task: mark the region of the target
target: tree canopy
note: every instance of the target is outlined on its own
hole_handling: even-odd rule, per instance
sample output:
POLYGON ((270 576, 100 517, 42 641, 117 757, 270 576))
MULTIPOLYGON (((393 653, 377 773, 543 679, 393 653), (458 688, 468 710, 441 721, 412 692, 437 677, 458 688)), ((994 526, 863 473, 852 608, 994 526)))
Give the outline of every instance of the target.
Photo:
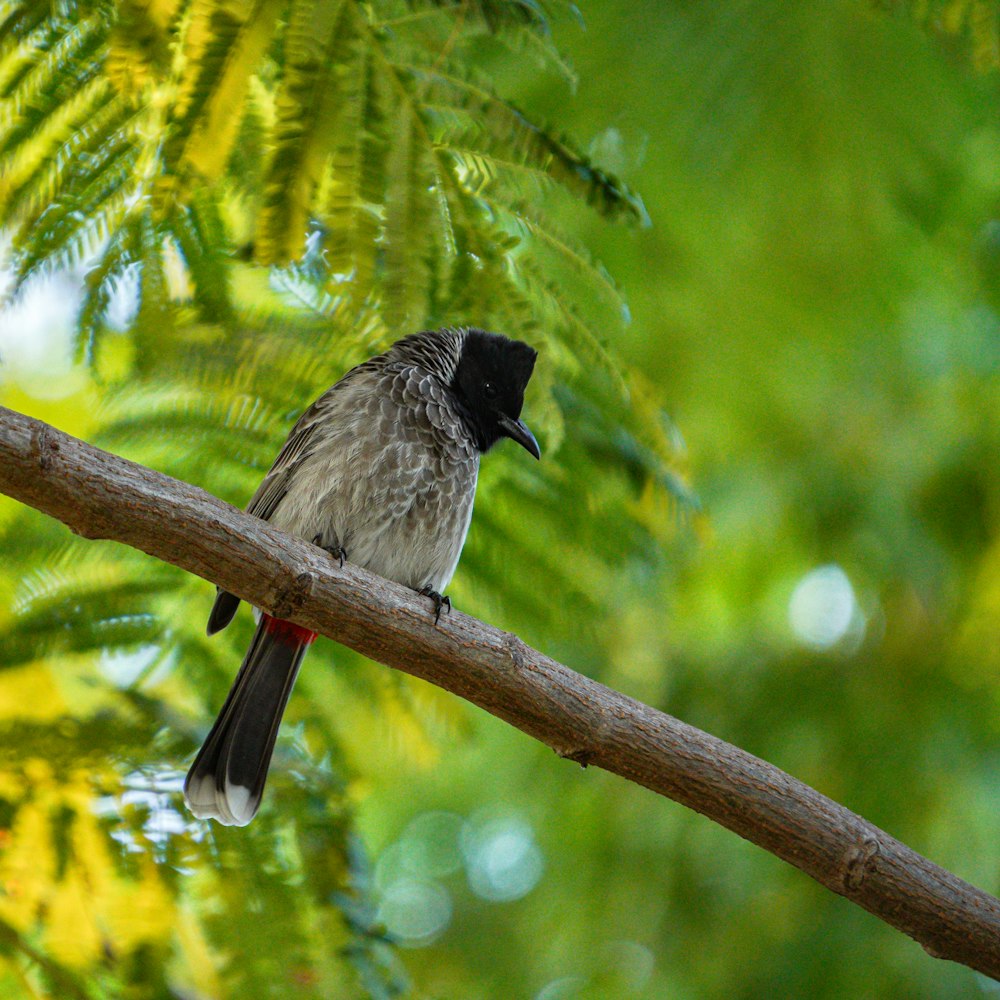
MULTIPOLYGON (((456 605, 625 691, 776 763, 986 890, 997 892, 997 624, 1000 589, 998 228, 997 9, 992 2, 630 5, 557 1, 62 0, 0 6, 0 220, 9 239, 10 287, 0 330, 0 402, 243 506, 302 408, 349 367, 414 329, 465 322, 506 331, 541 350, 525 411, 544 448, 537 467, 500 448, 484 465, 474 523, 451 594, 456 605)), ((583 772, 455 698, 321 641, 301 677, 278 746, 267 806, 245 831, 194 822, 180 804, 180 777, 233 677, 252 625, 245 613, 225 635, 204 637, 209 586, 123 547, 74 539, 59 525, 6 500, 0 506, 0 989, 5 995, 347 997, 980 996, 990 985, 967 970, 932 962, 911 942, 726 831, 606 774, 583 772)))

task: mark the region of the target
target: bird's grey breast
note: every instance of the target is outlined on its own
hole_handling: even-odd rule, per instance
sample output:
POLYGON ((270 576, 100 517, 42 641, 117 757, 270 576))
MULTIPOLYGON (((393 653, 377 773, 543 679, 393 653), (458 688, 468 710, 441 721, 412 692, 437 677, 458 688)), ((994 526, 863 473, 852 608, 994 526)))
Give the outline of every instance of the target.
POLYGON ((349 560, 411 587, 444 590, 454 573, 470 522, 480 455, 463 423, 450 390, 437 375, 416 364, 400 362, 357 368, 316 402, 308 451, 298 458, 292 474, 298 481, 276 508, 272 521, 310 540, 320 534, 325 545, 342 545, 349 560))

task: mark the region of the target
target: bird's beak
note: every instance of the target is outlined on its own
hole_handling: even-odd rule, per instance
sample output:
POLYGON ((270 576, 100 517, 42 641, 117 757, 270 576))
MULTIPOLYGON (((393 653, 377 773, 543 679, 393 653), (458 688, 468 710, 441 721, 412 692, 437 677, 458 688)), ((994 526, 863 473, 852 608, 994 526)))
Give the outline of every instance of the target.
POLYGON ((537 459, 540 459, 540 448, 534 436, 522 420, 514 420, 502 412, 499 416, 499 422, 504 434, 522 446, 537 459))

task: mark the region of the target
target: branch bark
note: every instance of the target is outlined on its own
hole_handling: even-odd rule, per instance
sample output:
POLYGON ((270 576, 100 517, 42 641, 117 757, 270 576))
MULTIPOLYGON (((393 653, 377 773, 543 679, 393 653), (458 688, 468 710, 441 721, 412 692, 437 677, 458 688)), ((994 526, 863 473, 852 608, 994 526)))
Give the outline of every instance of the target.
POLYGON ((122 542, 220 585, 273 615, 305 625, 376 660, 429 681, 471 701, 580 764, 599 766, 690 807, 779 857, 918 941, 933 957, 951 959, 1000 980, 1000 901, 935 865, 871 823, 761 759, 577 673, 506 634, 456 610, 433 627, 425 598, 349 563, 341 569, 319 549, 242 512, 197 488, 96 448, 36 420, 0 407, 0 491, 63 522, 79 535, 122 542))

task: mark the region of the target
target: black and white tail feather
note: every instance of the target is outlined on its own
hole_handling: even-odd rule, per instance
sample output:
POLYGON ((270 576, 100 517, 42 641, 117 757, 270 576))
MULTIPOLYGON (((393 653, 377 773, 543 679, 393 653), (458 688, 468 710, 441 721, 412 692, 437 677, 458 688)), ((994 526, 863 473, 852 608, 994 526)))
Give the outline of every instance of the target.
POLYGON ((303 658, 315 634, 280 620, 261 615, 249 649, 218 717, 189 771, 183 787, 188 808, 198 818, 212 818, 226 826, 244 826, 252 820, 259 808, 281 719, 303 658))

